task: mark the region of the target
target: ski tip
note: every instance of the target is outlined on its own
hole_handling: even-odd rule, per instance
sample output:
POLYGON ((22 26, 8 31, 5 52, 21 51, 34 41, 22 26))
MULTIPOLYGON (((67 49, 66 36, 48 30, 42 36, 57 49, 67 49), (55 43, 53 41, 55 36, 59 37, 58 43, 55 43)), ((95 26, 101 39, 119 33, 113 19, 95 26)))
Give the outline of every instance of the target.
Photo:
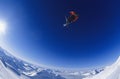
POLYGON ((68 25, 67 24, 63 24, 64 27, 68 25))

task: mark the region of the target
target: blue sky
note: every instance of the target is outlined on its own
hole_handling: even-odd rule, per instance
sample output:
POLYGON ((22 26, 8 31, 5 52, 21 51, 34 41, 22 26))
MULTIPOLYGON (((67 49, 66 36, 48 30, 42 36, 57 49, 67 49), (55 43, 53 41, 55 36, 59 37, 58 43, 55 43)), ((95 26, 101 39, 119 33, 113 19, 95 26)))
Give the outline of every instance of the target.
POLYGON ((120 22, 119 24, 120 18, 120 12, 119 7, 120 9, 119 1, 115 0, 109 0, 111 1, 103 0, 71 0, 73 1, 67 0, 62 1, 50 0, 17 0, 19 1, 13 0, 1 0, 0 3, 0 19, 4 19, 8 24, 6 32, 6 35, 4 35, 4 39, 3 43, 7 46, 12 49, 16 52, 16 54, 21 56, 25 59, 31 60, 40 64, 44 64, 44 65, 60 67, 77 68, 83 68, 96 67, 111 64, 119 56, 120 38, 120 22), (78 20, 75 23, 71 24, 69 28, 64 28, 63 25, 65 23, 65 19, 64 17, 72 10, 73 10, 77 12, 80 16, 78 20))

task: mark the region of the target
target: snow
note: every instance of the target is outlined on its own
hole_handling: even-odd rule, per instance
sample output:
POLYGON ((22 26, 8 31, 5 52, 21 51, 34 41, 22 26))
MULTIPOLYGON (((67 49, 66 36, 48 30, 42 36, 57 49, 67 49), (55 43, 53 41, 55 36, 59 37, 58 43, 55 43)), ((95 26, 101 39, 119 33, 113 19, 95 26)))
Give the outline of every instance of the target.
POLYGON ((22 60, 15 57, 10 54, 1 48, 0 49, 0 79, 43 79, 47 77, 50 77, 47 79, 59 79, 57 78, 62 79, 120 79, 120 56, 117 61, 110 66, 108 66, 104 68, 88 70, 83 71, 77 70, 78 71, 71 70, 73 71, 68 70, 56 69, 49 69, 45 67, 38 66, 28 63, 30 62, 22 61, 22 60))
POLYGON ((117 61, 113 64, 112 65, 105 68, 105 70, 98 74, 92 77, 84 78, 85 79, 120 79, 120 56, 117 61))
POLYGON ((5 67, 1 61, 0 59, 0 79, 20 79, 20 77, 19 77, 14 73, 5 67))
POLYGON ((79 75, 81 73, 77 72, 73 72, 69 74, 73 75, 79 75))
POLYGON ((23 75, 18 75, 15 73, 10 69, 4 66, 3 62, 1 60, 0 58, 0 79, 31 79, 23 75))
POLYGON ((28 76, 33 76, 37 75, 37 72, 35 71, 31 71, 33 72, 24 72, 22 73, 28 76))
POLYGON ((82 75, 86 76, 90 76, 92 74, 88 73, 86 73, 82 75))

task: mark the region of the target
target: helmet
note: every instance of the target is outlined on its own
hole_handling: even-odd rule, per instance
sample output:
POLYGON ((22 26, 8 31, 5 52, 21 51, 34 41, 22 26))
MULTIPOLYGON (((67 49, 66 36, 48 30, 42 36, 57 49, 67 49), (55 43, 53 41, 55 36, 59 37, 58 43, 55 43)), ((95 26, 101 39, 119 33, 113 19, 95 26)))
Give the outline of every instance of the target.
POLYGON ((72 15, 74 15, 76 13, 73 11, 68 12, 72 15))

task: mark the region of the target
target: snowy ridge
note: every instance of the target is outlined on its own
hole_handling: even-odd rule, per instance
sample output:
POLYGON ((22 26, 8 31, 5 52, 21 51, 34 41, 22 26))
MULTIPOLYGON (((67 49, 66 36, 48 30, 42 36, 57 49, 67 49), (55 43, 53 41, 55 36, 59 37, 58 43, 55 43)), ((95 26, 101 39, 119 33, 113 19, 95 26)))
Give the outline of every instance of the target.
POLYGON ((12 73, 14 72, 9 71, 6 69, 0 59, 0 72, 3 72, 1 73, 0 74, 0 79, 11 79, 9 78, 14 79, 20 79, 14 74, 12 73))
MULTIPOLYGON (((25 79, 21 76, 19 76, 12 72, 11 70, 7 69, 1 61, 0 59, 0 72, 3 72, 1 73, 0 74, 0 79, 25 79)), ((26 77, 26 79, 27 79, 27 78, 26 77)))
POLYGON ((98 69, 87 70, 83 71, 70 71, 57 69, 53 69, 40 66, 37 66, 33 64, 27 62, 13 56, 8 52, 0 47, 0 68, 3 68, 1 69, 3 70, 0 69, 0 79, 82 79, 86 77, 92 76, 98 74, 105 69, 102 68, 98 69))
POLYGON ((92 77, 84 78, 85 79, 120 79, 120 56, 117 61, 113 64, 110 66, 106 67, 104 71, 92 77))
POLYGON ((39 67, 35 65, 29 63, 19 59, 15 57, 10 54, 5 50, 0 47, 0 69, 1 67, 0 72, 0 79, 66 79, 64 78, 63 77, 59 75, 55 75, 54 73, 50 72, 48 72, 48 70, 42 67, 39 67))

